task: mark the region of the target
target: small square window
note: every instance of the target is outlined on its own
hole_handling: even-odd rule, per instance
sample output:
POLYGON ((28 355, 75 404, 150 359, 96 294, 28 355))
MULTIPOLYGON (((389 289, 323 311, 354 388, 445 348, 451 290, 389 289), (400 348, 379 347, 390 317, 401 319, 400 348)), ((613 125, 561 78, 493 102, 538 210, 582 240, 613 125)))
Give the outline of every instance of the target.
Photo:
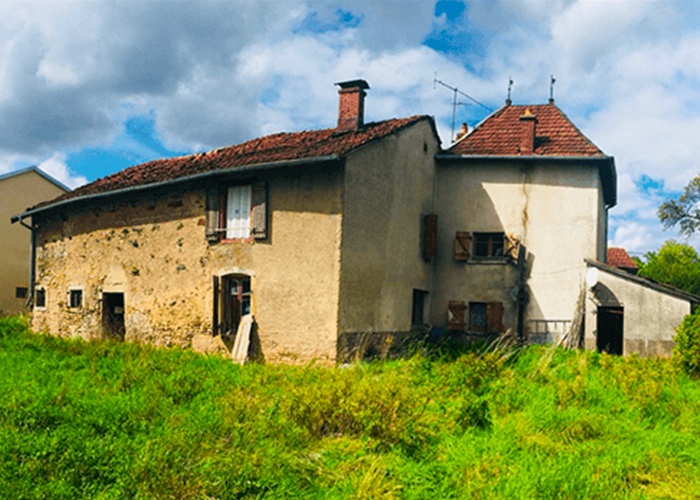
POLYGON ((37 288, 35 292, 35 307, 40 308, 45 308, 46 306, 46 292, 44 288, 37 288))
POLYGON ((16 287, 15 294, 15 298, 22 299, 26 299, 28 295, 28 288, 26 287, 16 287))
POLYGON ((83 304, 83 291, 80 289, 73 289, 69 291, 69 308, 81 308, 83 304))

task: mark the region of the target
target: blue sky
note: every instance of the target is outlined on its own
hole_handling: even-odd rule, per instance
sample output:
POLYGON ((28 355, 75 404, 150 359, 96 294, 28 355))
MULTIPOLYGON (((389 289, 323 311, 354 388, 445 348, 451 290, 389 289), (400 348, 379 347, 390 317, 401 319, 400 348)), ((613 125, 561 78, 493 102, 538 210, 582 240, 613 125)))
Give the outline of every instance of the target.
MULTIPOLYGON (((147 160, 216 148, 270 133, 335 126, 337 107, 335 82, 362 77, 370 83, 366 114, 368 121, 425 113, 435 117, 444 145, 450 142, 452 92, 434 82, 435 76, 495 110, 504 104, 510 77, 513 81, 512 99, 515 104, 544 103, 548 99, 550 74, 556 75, 555 102, 582 131, 609 155, 615 156, 619 180, 619 204, 611 212, 610 242, 638 254, 658 248, 665 239, 680 237, 673 231, 664 232, 655 214, 659 204, 699 173, 697 136, 700 128, 700 3, 692 0, 444 0, 246 1, 86 0, 60 1, 8 0, 0 9, 0 174, 36 164, 61 181, 73 187, 147 160)), ((456 121, 476 125, 489 111, 462 98, 456 121)))

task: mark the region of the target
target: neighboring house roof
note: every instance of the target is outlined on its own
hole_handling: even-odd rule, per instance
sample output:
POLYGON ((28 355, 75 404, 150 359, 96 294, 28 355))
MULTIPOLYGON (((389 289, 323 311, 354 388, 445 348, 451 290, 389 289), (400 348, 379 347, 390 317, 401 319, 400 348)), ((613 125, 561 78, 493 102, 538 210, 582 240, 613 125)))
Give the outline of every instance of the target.
POLYGON ((39 175, 48 181, 67 192, 71 191, 71 189, 42 170, 36 166, 30 166, 25 168, 0 175, 0 181, 9 178, 24 174, 26 173, 33 172, 39 175))
POLYGON ((636 271, 638 270, 638 266, 634 260, 632 259, 624 248, 616 247, 609 247, 607 251, 607 257, 606 261, 609 266, 615 267, 623 269, 636 271))
POLYGON ((461 155, 480 155, 517 156, 521 155, 520 148, 521 128, 520 117, 526 114, 526 109, 536 117, 536 131, 533 156, 605 157, 606 155, 579 130, 554 103, 543 105, 507 105, 496 111, 450 148, 451 152, 461 155))
POLYGON ((700 304, 700 296, 690 293, 667 284, 663 284, 647 278, 639 276, 598 261, 590 259, 584 259, 587 264, 608 273, 654 290, 669 295, 691 302, 695 304, 700 304))
POLYGON ((120 193, 126 190, 155 187, 176 181, 188 181, 237 170, 297 164, 312 161, 328 161, 340 159, 352 151, 393 134, 420 121, 429 121, 437 138, 433 119, 428 116, 413 116, 413 117, 369 123, 358 129, 340 131, 336 128, 290 133, 279 133, 255 139, 236 145, 221 148, 207 152, 172 158, 160 159, 127 168, 114 174, 97 180, 28 210, 19 217, 23 217, 74 201, 120 193))
POLYGON ((453 161, 473 160, 484 161, 500 161, 512 159, 555 161, 559 164, 566 162, 573 164, 594 162, 599 168, 606 206, 611 207, 616 204, 617 192, 617 182, 614 158, 605 154, 579 130, 557 106, 551 103, 540 105, 514 105, 508 104, 496 111, 460 139, 444 153, 437 157, 442 160, 453 161), (534 136, 530 151, 520 152, 523 141, 523 124, 520 116, 535 119, 534 136))

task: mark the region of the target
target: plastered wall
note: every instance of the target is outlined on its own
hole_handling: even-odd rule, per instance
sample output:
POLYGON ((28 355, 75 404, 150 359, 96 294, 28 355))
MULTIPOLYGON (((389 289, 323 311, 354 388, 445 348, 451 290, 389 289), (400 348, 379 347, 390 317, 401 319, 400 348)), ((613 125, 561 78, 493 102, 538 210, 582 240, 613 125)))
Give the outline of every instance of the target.
POLYGON ((596 258, 601 251, 600 242, 604 237, 599 234, 605 227, 599 218, 606 216, 600 210, 600 180, 596 167, 534 162, 459 162, 449 161, 438 164, 439 255, 436 264, 435 282, 440 284, 432 301, 431 320, 435 325, 446 325, 447 301, 483 302, 500 301, 504 306, 504 327, 516 330, 517 305, 511 294, 518 281, 518 270, 513 264, 504 263, 458 262, 453 257, 453 242, 456 231, 511 233, 520 239, 527 252, 526 272, 529 295, 525 326, 526 333, 534 327, 532 320, 571 320, 585 270, 584 258, 596 258))
POLYGON ((140 196, 129 201, 105 203, 100 206, 73 210, 70 215, 60 214, 44 221, 38 234, 37 284, 47 290, 47 307, 34 311, 33 328, 57 335, 97 338, 102 336, 101 296, 102 292, 122 292, 125 298, 126 340, 211 349, 213 298, 212 276, 239 273, 251 275, 254 314, 263 358, 267 361, 333 360, 336 352, 341 222, 342 177, 338 167, 265 178, 268 187, 269 237, 264 241, 242 240, 208 244, 205 235, 205 189, 194 187, 158 195, 140 196), (72 286, 84 289, 84 307, 78 311, 67 307, 68 291, 72 286))
POLYGON ((408 332, 411 328, 412 289, 432 291, 432 264, 423 260, 421 252, 421 214, 434 213, 434 156, 439 146, 430 125, 424 121, 381 142, 352 154, 346 161, 343 231, 341 285, 339 319, 340 331, 346 333, 371 332, 408 332))
POLYGON ((43 201, 55 198, 66 191, 35 172, 29 171, 24 173, 4 178, 0 182, 0 312, 13 314, 29 312, 25 305, 27 298, 17 298, 15 293, 17 287, 29 288, 30 238, 30 231, 18 223, 11 224, 10 218, 43 201))

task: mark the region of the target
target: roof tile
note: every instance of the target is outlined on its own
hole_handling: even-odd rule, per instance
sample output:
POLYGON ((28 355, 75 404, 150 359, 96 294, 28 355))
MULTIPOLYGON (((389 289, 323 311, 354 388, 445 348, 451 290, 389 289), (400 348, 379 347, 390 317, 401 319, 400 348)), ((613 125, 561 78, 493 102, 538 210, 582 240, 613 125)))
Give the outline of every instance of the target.
POLYGON ((616 247, 610 247, 607 251, 607 264, 610 266, 616 267, 624 269, 636 270, 639 268, 633 259, 632 259, 624 248, 616 247))
POLYGON ((603 152, 580 131, 554 103, 544 105, 506 105, 491 115, 451 148, 451 152, 462 155, 521 156, 519 145, 521 134, 520 116, 528 110, 536 116, 536 130, 533 156, 560 156, 583 157, 605 156, 603 152))
POLYGON ((421 120, 433 120, 429 116, 416 116, 370 123, 357 130, 339 131, 335 128, 291 133, 279 133, 255 139, 236 145, 220 148, 207 152, 172 158, 159 159, 131 167, 83 186, 52 200, 33 207, 33 209, 71 199, 138 186, 155 185, 167 181, 211 171, 224 171, 244 166, 303 159, 309 159, 336 155, 342 157, 353 150, 394 133, 421 120))

